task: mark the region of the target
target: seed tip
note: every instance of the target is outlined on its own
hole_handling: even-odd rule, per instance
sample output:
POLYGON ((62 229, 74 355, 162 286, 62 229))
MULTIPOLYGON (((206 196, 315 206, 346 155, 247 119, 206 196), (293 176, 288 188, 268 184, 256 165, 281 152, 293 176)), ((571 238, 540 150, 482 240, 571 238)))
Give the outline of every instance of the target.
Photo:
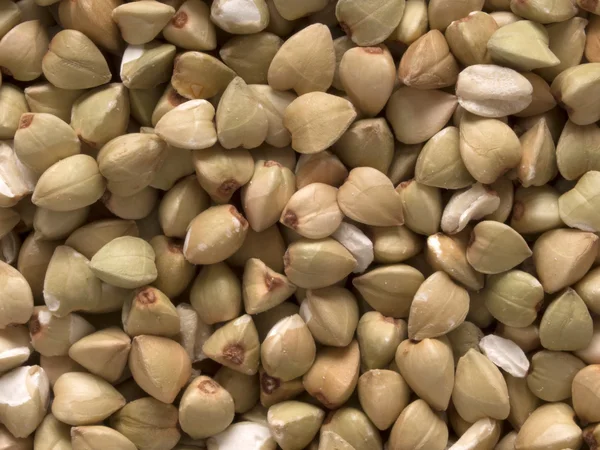
POLYGON ((179 29, 184 27, 188 20, 188 18, 187 14, 183 11, 179 11, 172 19, 171 22, 174 27, 179 29))
POLYGON ((148 305, 156 302, 157 298, 153 287, 147 286, 148 287, 141 288, 138 292, 135 299, 137 303, 144 305, 148 305))
POLYGON ((182 244, 174 239, 169 239, 167 243, 167 247, 170 252, 177 254, 179 254, 183 253, 183 248, 182 244))
POLYGON ((223 350, 222 354, 224 359, 236 365, 241 365, 244 361, 244 349, 240 343, 236 343, 234 344, 230 344, 226 346, 223 350))
POLYGON ((267 288, 268 293, 269 292, 276 289, 284 284, 283 280, 279 278, 273 276, 267 272, 266 274, 265 272, 265 284, 267 288))
POLYGON ((22 129, 27 128, 31 125, 34 118, 34 114, 30 113, 24 113, 26 114, 22 114, 19 123, 19 129, 22 129))
POLYGON ((341 28, 348 37, 352 37, 352 31, 350 27, 344 22, 340 22, 339 24, 341 28))
POLYGON ((513 212, 513 217, 515 220, 519 220, 522 218, 524 213, 525 207, 523 203, 519 201, 518 201, 514 203, 513 212))
POLYGON ((204 380, 199 383, 198 388, 201 392, 212 395, 216 393, 219 389, 219 385, 214 381, 210 379, 206 380, 204 380))
POLYGON ((299 221, 297 216, 293 211, 289 210, 287 210, 284 215, 283 219, 283 223, 287 226, 293 229, 296 229, 299 221))
POLYGON ((31 335, 34 336, 40 332, 42 328, 41 324, 39 320, 39 315, 38 313, 34 313, 31 317, 29 324, 29 330, 31 335))
POLYGON ((262 391, 269 395, 273 393, 277 389, 281 386, 281 380, 277 378, 271 376, 266 373, 261 374, 260 382, 262 391))
POLYGON ((383 53, 383 49, 380 47, 361 47, 364 52, 368 54, 381 54, 383 53))

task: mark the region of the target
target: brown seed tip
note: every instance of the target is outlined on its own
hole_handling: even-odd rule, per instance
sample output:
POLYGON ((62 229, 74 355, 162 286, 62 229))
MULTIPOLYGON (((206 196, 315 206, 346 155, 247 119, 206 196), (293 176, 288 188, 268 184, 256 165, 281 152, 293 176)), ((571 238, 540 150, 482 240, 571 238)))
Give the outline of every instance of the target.
POLYGON ((514 203, 513 212, 513 218, 516 220, 520 220, 522 217, 524 213, 525 208, 523 203, 518 201, 514 203))
POLYGON ((167 99, 169 103, 173 106, 178 106, 187 101, 187 99, 179 94, 177 91, 173 90, 169 92, 168 99, 167 99))
POLYGON ((595 438, 594 439, 593 431, 592 429, 588 429, 583 431, 583 438, 587 445, 589 446, 590 450, 598 450, 598 444, 595 438))
POLYGON ((171 21, 172 25, 176 28, 183 28, 187 22, 188 18, 187 14, 183 11, 179 11, 172 19, 171 21))
POLYGON ((29 324, 29 330, 31 335, 34 336, 40 332, 42 328, 39 318, 37 313, 34 313, 31 318, 29 324))
POLYGON ((341 28, 348 37, 351 37, 352 35, 352 31, 350 27, 344 22, 340 22, 340 24, 339 24, 341 28))
POLYGON ((231 344, 226 346, 223 350, 223 358, 232 363, 236 365, 241 365, 244 361, 244 348, 238 343, 234 343, 236 344, 231 344))
POLYGON ((535 308, 536 312, 539 312, 542 308, 544 304, 544 300, 543 299, 535 305, 535 308))
POLYGON ((487 192, 491 194, 497 194, 497 192, 489 185, 484 184, 482 185, 486 192, 487 192))
POLYGON ((236 180, 232 179, 228 179, 221 184, 217 190, 220 195, 225 196, 229 196, 234 192, 240 187, 239 183, 236 180))
POLYGON ((457 23, 463 23, 468 21, 471 20, 471 16, 469 15, 468 15, 464 17, 455 21, 457 23))
POLYGON ((204 380, 198 385, 198 389, 202 392, 210 395, 214 394, 219 390, 219 386, 215 381, 211 380, 204 380))
POLYGON ((562 101, 562 97, 561 93, 556 93, 554 96, 556 102, 558 106, 559 106, 567 112, 567 114, 572 114, 573 112, 573 108, 567 105, 562 101))
POLYGON ((471 232, 467 246, 469 248, 471 247, 475 240, 475 233, 473 232, 471 232))
POLYGON ((183 253, 183 248, 182 244, 178 241, 174 239, 169 239, 167 245, 168 250, 173 253, 179 254, 183 253))
POLYGON ((19 123, 19 129, 23 129, 28 127, 32 124, 34 117, 34 115, 30 113, 24 113, 26 114, 22 114, 19 123))
POLYGON ((598 6, 599 0, 580 0, 579 5, 580 3, 580 7, 586 10, 591 11, 595 11, 598 6))
POLYGON ((330 409, 331 409, 336 405, 332 403, 327 399, 327 398, 322 392, 319 392, 315 394, 315 398, 325 406, 330 409))
POLYGON ((144 305, 148 305, 156 302, 157 298, 153 288, 148 286, 140 289, 137 294, 135 299, 137 303, 144 305))
POLYGON ((87 140, 81 136, 82 135, 78 133, 77 135, 80 141, 89 146, 92 148, 96 148, 97 146, 97 144, 95 142, 87 140))
POLYGON ((380 47, 363 47, 362 50, 367 53, 370 54, 381 54, 383 53, 383 49, 380 47))
POLYGON ((296 214, 292 211, 288 210, 284 215, 283 219, 283 223, 291 228, 296 229, 298 225, 298 218, 296 214))
POLYGON ((276 161, 269 160, 264 163, 264 167, 282 167, 281 164, 276 161))
POLYGON ((334 417, 336 411, 329 411, 326 416, 323 422, 323 425, 329 424, 333 418, 333 415, 334 417))
POLYGON ((230 212, 234 217, 234 218, 238 220, 240 224, 242 229, 247 229, 248 227, 248 223, 244 216, 241 214, 239 212, 234 206, 230 206, 229 210, 230 212))
POLYGON ((276 289, 284 284, 283 282, 284 281, 279 278, 274 277, 269 274, 270 273, 265 273, 265 284, 269 292, 276 289))
POLYGON ((260 380, 261 387, 262 391, 269 395, 272 394, 275 390, 279 388, 281 384, 281 380, 277 378, 271 376, 265 373, 263 373, 260 380))

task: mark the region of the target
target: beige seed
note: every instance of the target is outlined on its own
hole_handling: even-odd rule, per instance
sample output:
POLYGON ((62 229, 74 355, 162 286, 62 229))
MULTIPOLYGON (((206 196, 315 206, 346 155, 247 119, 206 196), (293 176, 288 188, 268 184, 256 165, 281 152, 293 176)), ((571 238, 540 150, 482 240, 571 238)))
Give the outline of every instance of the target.
POLYGON ((396 75, 396 70, 392 56, 386 46, 381 45, 373 47, 357 47, 348 49, 340 60, 338 74, 341 85, 354 105, 363 113, 369 116, 376 116, 384 107, 392 93, 396 75))
POLYGON ((189 357, 183 348, 176 341, 162 337, 145 335, 135 337, 132 342, 132 346, 129 355, 129 367, 135 381, 145 392, 164 403, 172 403, 180 390, 188 380, 191 374, 191 363, 189 357))
POLYGON ((358 380, 360 361, 360 353, 357 341, 353 341, 350 345, 342 348, 334 347, 324 347, 318 352, 314 363, 307 373, 303 376, 303 383, 307 392, 328 408, 333 409, 339 407, 348 400, 355 388, 358 380))
POLYGON ((352 170, 344 183, 338 191, 338 203, 343 213, 348 217, 359 222, 374 226, 395 226, 402 225, 404 221, 401 196, 395 191, 392 183, 385 175, 375 169, 367 167, 360 167, 352 170))
POLYGON ((251 84, 266 85, 269 67, 275 55, 283 44, 284 41, 278 36, 274 34, 266 32, 261 32, 256 34, 233 37, 220 48, 219 54, 222 60, 238 74, 246 83, 251 84))
POLYGON ((157 123, 155 129, 156 133, 170 144, 176 147, 194 150, 208 148, 215 144, 217 140, 217 134, 213 120, 215 113, 215 109, 210 103, 205 100, 191 100, 180 105, 165 114, 157 123))
MULTIPOLYGON (((187 0, 180 6, 175 15, 171 14, 172 18, 167 19, 167 24, 162 30, 164 38, 171 43, 187 50, 203 51, 214 50, 217 45, 216 30, 214 25, 210 19, 210 9, 208 5, 201 1, 195 0, 187 0)), ((153 25, 158 26, 155 20, 153 25)))
POLYGON ((335 15, 341 27, 354 42, 362 47, 379 44, 387 38, 399 24, 404 12, 405 6, 405 0, 363 1, 359 2, 351 0, 342 0, 336 4, 335 11, 335 15))
POLYGON ((555 66, 559 64, 560 60, 549 50, 549 38, 546 29, 540 24, 526 20, 521 20, 516 22, 506 25, 498 29, 490 38, 488 42, 488 49, 495 63, 505 65, 516 70, 527 71, 535 69, 555 66))
POLYGON ((444 36, 439 30, 431 30, 411 44, 401 59, 398 71, 398 75, 401 82, 405 85, 420 89, 437 89, 446 87, 455 84, 457 80, 459 70, 457 62, 452 54, 444 36))
POLYGON ((111 83, 99 87, 88 92, 78 98, 73 105, 71 116, 71 125, 82 142, 95 149, 99 149, 111 140, 125 134, 129 121, 130 107, 126 89, 123 84, 111 83))
POLYGON ((226 31, 233 34, 250 34, 259 32, 266 28, 269 22, 269 12, 266 4, 264 0, 216 0, 211 6, 211 19, 217 26, 226 31))
POLYGON ((426 141, 440 131, 447 123, 457 106, 457 98, 453 95, 439 90, 421 90, 410 87, 401 87, 392 94, 386 108, 386 117, 392 126, 396 139, 405 144, 418 144, 426 141))
POLYGON ((121 62, 120 71, 120 77, 124 85, 130 89, 149 89, 154 88, 170 79, 176 49, 173 45, 153 41, 149 43, 141 45, 131 45, 126 48, 121 62))
POLYGON ((39 20, 27 20, 17 24, 0 39, 0 66, 5 74, 13 77, 17 80, 24 81, 31 81, 42 75, 42 61, 45 53, 48 48, 49 39, 46 28, 39 20))
POLYGON ((459 103, 463 108, 472 113, 480 116, 498 118, 520 112, 530 105, 532 98, 533 88, 527 79, 519 74, 514 70, 494 65, 479 64, 471 66, 460 72, 456 86, 456 91, 459 103))
POLYGON ((481 0, 467 0, 456 3, 451 0, 434 0, 428 4, 428 11, 430 26, 433 29, 438 29, 443 31, 452 21, 468 16, 469 13, 473 11, 480 11, 483 7, 484 2, 481 0))
POLYGON ((261 161, 255 164, 254 173, 248 184, 242 187, 241 194, 242 204, 250 226, 255 232, 261 232, 277 223, 287 204, 295 193, 295 178, 291 170, 274 161, 261 161))
POLYGON ((205 53, 194 51, 189 51, 178 55, 174 62, 173 74, 171 79, 171 83, 176 92, 180 96, 190 99, 207 99, 223 92, 231 80, 236 76, 234 71, 228 67, 218 59, 205 53))
POLYGON ((307 154, 313 154, 323 151, 335 143, 349 127, 357 116, 357 112, 351 102, 340 97, 320 92, 310 92, 295 99, 285 110, 283 118, 283 124, 291 134, 292 140, 292 146, 298 153, 307 154))
POLYGON ((335 54, 331 34, 328 28, 322 24, 314 24, 300 31, 287 40, 278 51, 272 61, 268 73, 268 84, 276 90, 284 90, 293 89, 300 95, 315 91, 326 91, 332 84, 335 68, 335 54))
POLYGON ((133 45, 140 45, 152 41, 169 22, 175 13, 175 8, 165 4, 146 1, 140 2, 139 1, 118 6, 112 11, 111 16, 114 22, 118 25, 121 35, 126 42, 133 45))
POLYGON ((464 65, 468 66, 476 64, 491 64, 491 57, 487 48, 487 43, 492 34, 500 27, 491 15, 480 11, 474 11, 468 15, 451 23, 447 28, 445 33, 445 37, 450 48, 455 57, 464 65))
POLYGON ((230 149, 238 147, 251 148, 257 147, 263 143, 267 136, 269 124, 264 109, 247 84, 242 78, 236 77, 228 86, 220 99, 216 115, 217 133, 220 144, 226 149, 230 149))
POLYGON ((189 225, 183 249, 186 259, 194 264, 212 264, 223 261, 234 254, 242 245, 246 237, 249 222, 231 205, 223 205, 210 208, 196 216, 189 225))
POLYGON ((436 272, 425 280, 416 292, 411 305, 408 323, 408 330, 409 338, 413 340, 420 340, 444 335, 456 328, 465 320, 469 307, 469 294, 465 289, 455 284, 445 272, 436 272))
POLYGON ((75 30, 62 30, 54 36, 42 61, 42 68, 44 75, 54 86, 64 89, 84 89, 97 87, 110 81, 112 75, 104 56, 91 40, 84 34, 75 30))
POLYGON ((112 53, 117 54, 121 52, 123 48, 123 43, 120 36, 118 27, 111 17, 112 11, 121 4, 116 0, 111 0, 105 3, 98 3, 91 0, 85 0, 75 4, 71 4, 63 2, 59 3, 58 14, 61 24, 67 29, 74 29, 83 33, 98 45, 112 53))

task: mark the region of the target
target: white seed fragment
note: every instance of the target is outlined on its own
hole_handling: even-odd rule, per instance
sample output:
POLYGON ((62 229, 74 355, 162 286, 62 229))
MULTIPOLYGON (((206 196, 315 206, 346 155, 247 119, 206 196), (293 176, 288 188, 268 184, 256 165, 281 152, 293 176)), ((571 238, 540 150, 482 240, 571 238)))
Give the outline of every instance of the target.
POLYGON ((479 345, 482 352, 496 365, 511 375, 518 378, 524 378, 527 374, 530 363, 522 349, 517 344, 510 340, 493 334, 486 336, 480 340, 479 345))

